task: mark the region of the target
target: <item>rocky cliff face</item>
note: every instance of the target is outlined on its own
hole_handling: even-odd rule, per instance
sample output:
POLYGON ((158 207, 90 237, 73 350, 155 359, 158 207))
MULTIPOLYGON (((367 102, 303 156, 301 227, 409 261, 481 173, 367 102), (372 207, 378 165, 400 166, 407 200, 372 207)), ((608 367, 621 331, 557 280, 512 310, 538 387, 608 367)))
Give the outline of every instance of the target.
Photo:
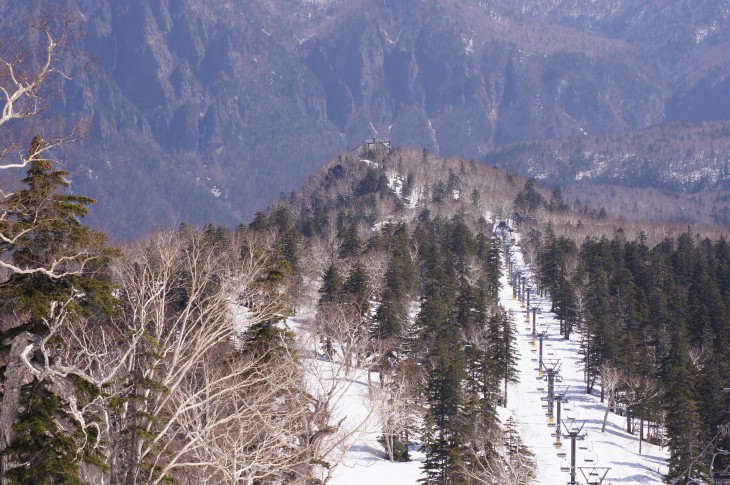
MULTIPOLYGON (((373 136, 391 139, 394 145, 421 146, 449 155, 480 157, 496 147, 525 140, 632 131, 670 119, 730 118, 730 109, 721 94, 727 69, 726 29, 723 11, 708 0, 679 33, 671 49, 651 37, 652 30, 667 33, 686 1, 666 0, 655 13, 646 2, 633 5, 559 1, 391 0, 312 1, 306 0, 186 0, 166 1, 56 0, 83 19, 83 36, 77 48, 87 52, 93 67, 68 83, 54 113, 68 119, 90 119, 91 130, 84 142, 70 147, 64 157, 73 161, 75 190, 99 198, 93 220, 122 238, 181 221, 234 223, 244 221, 281 192, 290 192, 331 155, 373 136)), ((2 32, 21 32, 38 7, 18 1, 0 6, 2 32)))
POLYGON ((304 43, 302 51, 308 68, 317 78, 326 95, 328 120, 355 139, 374 127, 380 135, 392 138, 394 142, 424 146, 448 155, 477 156, 497 146, 527 139, 573 135, 584 131, 599 133, 639 128, 660 121, 663 116, 664 89, 654 82, 650 66, 630 45, 561 29, 545 32, 531 19, 505 19, 472 2, 433 2, 406 3, 382 2, 379 8, 372 2, 339 18, 336 26, 304 43))
POLYGON ((266 30, 267 11, 228 11, 227 4, 185 1, 153 2, 131 0, 126 2, 91 1, 85 14, 87 31, 83 47, 95 62, 93 70, 67 86, 73 98, 82 99, 83 110, 77 115, 92 118, 92 130, 80 153, 72 153, 79 162, 76 173, 93 174, 92 178, 76 177, 77 188, 101 197, 102 204, 95 210, 97 220, 109 222, 115 213, 121 215, 110 229, 123 236, 146 232, 155 224, 167 225, 181 221, 231 223, 242 221, 281 192, 293 190, 321 160, 346 147, 327 121, 318 88, 291 50, 266 30))

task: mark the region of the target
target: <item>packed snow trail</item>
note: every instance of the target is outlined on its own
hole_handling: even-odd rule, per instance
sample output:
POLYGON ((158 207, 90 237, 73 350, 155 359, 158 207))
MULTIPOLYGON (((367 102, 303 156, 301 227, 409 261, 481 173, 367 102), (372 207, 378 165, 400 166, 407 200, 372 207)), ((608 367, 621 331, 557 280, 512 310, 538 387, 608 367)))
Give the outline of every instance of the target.
MULTIPOLYGON (((543 361, 559 362, 560 382, 555 383, 556 388, 564 390, 568 403, 562 406, 562 421, 577 427, 586 422, 581 432, 586 438, 577 442, 576 483, 583 484, 587 483, 579 467, 588 475, 590 467, 609 468, 603 484, 662 484, 662 477, 666 472, 667 454, 664 448, 644 442, 639 455, 639 438, 624 431, 626 418, 610 412, 605 432, 601 432, 605 408, 599 397, 586 394, 579 346, 580 334, 574 331, 569 341, 559 335, 559 323, 554 313, 549 313, 550 303, 547 299, 532 298, 530 305, 541 309, 543 313, 537 313, 536 331, 548 334, 543 340, 543 361)), ((563 471, 570 466, 571 439, 563 437, 560 451, 565 452, 565 458, 559 457, 555 442, 555 426, 549 426, 546 411, 547 382, 539 377, 538 366, 539 340, 533 338, 532 313, 527 323, 527 310, 520 301, 514 299, 507 269, 503 269, 502 276, 501 304, 514 315, 519 361, 519 382, 508 386, 507 409, 500 408, 500 417, 504 424, 510 415, 517 421, 522 441, 535 456, 536 466, 536 483, 543 485, 564 485, 570 481, 570 473, 563 471)), ((530 279, 530 269, 524 266, 518 245, 510 248, 514 263, 530 279)))

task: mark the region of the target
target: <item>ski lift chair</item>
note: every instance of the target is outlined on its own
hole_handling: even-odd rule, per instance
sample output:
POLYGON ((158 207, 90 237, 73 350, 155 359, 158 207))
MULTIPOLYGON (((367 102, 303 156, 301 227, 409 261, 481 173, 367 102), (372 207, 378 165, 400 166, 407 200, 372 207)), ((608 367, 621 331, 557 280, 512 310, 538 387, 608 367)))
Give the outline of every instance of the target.
POLYGON ((593 464, 596 462, 597 458, 596 453, 592 451, 589 451, 585 453, 584 458, 584 462, 588 463, 593 464))

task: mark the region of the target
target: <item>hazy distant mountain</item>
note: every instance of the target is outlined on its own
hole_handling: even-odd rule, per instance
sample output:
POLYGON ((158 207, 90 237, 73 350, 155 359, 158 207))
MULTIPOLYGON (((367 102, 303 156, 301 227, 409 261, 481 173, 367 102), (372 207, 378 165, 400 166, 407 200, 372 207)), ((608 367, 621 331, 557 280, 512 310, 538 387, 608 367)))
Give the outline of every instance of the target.
POLYGON ((623 134, 525 142, 498 149, 484 157, 488 163, 529 175, 548 183, 567 185, 574 181, 622 185, 632 187, 652 187, 689 192, 703 190, 730 190, 730 121, 704 123, 700 125, 680 124, 662 125, 623 134))
MULTIPOLYGON (((107 0, 61 0, 84 20, 81 46, 94 61, 93 68, 67 84, 57 112, 69 119, 90 118, 92 128, 85 142, 71 148, 66 157, 75 161, 74 189, 99 198, 93 220, 124 238, 179 221, 236 223, 245 220, 281 193, 291 191, 333 154, 374 136, 392 139, 393 145, 425 147, 443 154, 479 158, 498 147, 526 140, 623 133, 668 121, 704 121, 730 118, 730 102, 725 95, 730 77, 729 9, 718 2, 669 0, 636 2, 423 0, 239 0, 115 1, 107 0)), ((22 31, 36 6, 7 1, 1 8, 0 29, 9 35, 22 31)))

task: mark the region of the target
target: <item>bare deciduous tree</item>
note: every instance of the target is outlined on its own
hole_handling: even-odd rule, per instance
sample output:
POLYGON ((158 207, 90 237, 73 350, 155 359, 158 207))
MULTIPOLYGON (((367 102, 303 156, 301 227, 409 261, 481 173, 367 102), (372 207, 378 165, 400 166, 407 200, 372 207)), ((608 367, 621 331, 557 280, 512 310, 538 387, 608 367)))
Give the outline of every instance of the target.
POLYGON ((384 447, 389 461, 394 462, 396 449, 398 442, 402 446, 407 446, 409 441, 409 434, 416 426, 419 412, 417 383, 420 382, 419 371, 417 365, 406 361, 401 363, 396 371, 387 376, 381 376, 382 386, 370 388, 370 402, 380 422, 384 447))
POLYGON ((317 330, 324 340, 324 351, 328 358, 333 359, 337 354, 345 370, 348 375, 351 367, 361 362, 368 345, 368 328, 362 316, 360 308, 356 305, 348 303, 332 303, 322 305, 317 316, 317 330))
POLYGON ((474 433, 469 443, 467 454, 467 459, 460 463, 460 471, 469 483, 488 485, 506 484, 525 485, 532 483, 535 477, 535 464, 532 454, 518 441, 511 452, 498 445, 503 439, 503 431, 495 427, 483 427, 474 433))
POLYGON ((693 345, 689 351, 689 356, 693 366, 694 367, 699 370, 701 370, 703 363, 704 358, 707 353, 707 350, 704 344, 702 345, 693 345))
POLYGON ((256 358, 233 350, 229 344, 222 344, 212 358, 200 361, 195 372, 189 372, 173 394, 172 408, 176 410, 173 427, 156 456, 159 476, 151 483, 159 483, 170 477, 185 479, 190 483, 252 484, 262 482, 301 482, 306 481, 310 458, 307 425, 312 416, 308 395, 300 391, 303 386, 301 369, 293 355, 279 355, 276 359, 256 358))
MULTIPOLYGON (((308 421, 306 434, 312 463, 316 465, 313 470, 314 478, 326 484, 337 465, 361 435, 370 419, 371 410, 364 414, 351 416, 347 414, 349 410, 348 399, 358 394, 353 387, 362 386, 363 391, 368 388, 362 385, 366 371, 358 367, 350 366, 336 360, 326 360, 318 358, 315 353, 315 358, 304 359, 303 363, 307 377, 305 385, 310 401, 309 405, 312 411, 312 418, 308 421)), ((319 346, 315 333, 302 332, 299 342, 302 354, 311 354, 310 350, 319 346)))
POLYGON ((14 41, 6 41, 0 44, 0 102, 2 106, 0 113, 0 129, 5 136, 5 145, 0 148, 0 169, 22 168, 29 164, 32 159, 42 157, 50 150, 66 140, 63 136, 54 142, 39 146, 28 157, 24 156, 18 145, 13 143, 16 138, 9 124, 16 120, 25 120, 35 117, 43 111, 46 105, 45 96, 51 78, 55 76, 67 79, 71 78, 63 64, 63 51, 71 35, 75 19, 67 18, 60 20, 54 28, 48 21, 37 21, 31 26, 39 35, 39 40, 30 51, 20 46, 14 41), (13 153, 17 156, 17 160, 10 160, 13 153))
POLYGON ((603 363, 599 368, 599 374, 601 378, 601 382, 602 388, 605 392, 607 397, 606 402, 606 406, 601 431, 605 432, 609 410, 614 407, 616 403, 616 392, 618 388, 624 380, 624 373, 619 369, 608 363, 603 363))
MULTIPOLYGON (((625 382, 627 389, 625 399, 627 407, 630 410, 639 407, 644 408, 644 412, 640 412, 639 423, 639 454, 641 454, 643 441, 647 438, 644 433, 644 423, 647 418, 647 414, 652 415, 646 412, 651 407, 650 403, 661 395, 661 390, 656 380, 650 376, 634 376, 626 377, 625 382)), ((632 433, 631 424, 632 417, 631 413, 627 413, 627 432, 632 433)))
POLYGON ((253 483, 263 480, 285 479, 308 473, 310 439, 305 430, 313 412, 309 398, 302 390, 302 372, 292 344, 283 340, 270 352, 248 354, 238 335, 255 325, 277 320, 282 316, 279 291, 268 279, 271 241, 257 241, 249 232, 230 242, 230 247, 217 250, 203 231, 189 230, 159 233, 129 249, 117 269, 125 310, 118 318, 118 325, 130 334, 145 334, 125 363, 128 380, 117 382, 113 392, 119 402, 118 410, 109 410, 112 474, 119 483, 161 483, 171 478, 195 477, 220 483, 253 483), (247 311, 233 311, 242 306, 247 311))

